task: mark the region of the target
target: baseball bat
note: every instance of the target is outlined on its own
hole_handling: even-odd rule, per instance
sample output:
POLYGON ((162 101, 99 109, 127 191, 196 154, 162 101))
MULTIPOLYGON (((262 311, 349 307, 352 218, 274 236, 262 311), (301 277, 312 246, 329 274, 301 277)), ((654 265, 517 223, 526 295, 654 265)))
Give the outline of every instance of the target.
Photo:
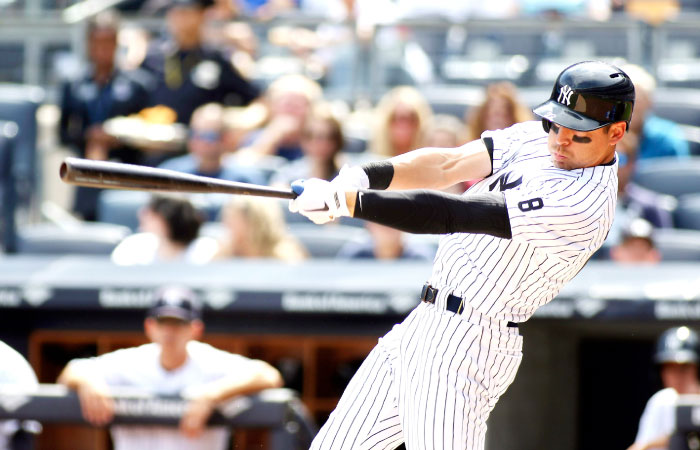
POLYGON ((289 199, 293 199, 298 196, 293 191, 246 183, 230 181, 184 173, 167 169, 104 161, 100 161, 69 157, 64 160, 60 167, 60 177, 64 182, 80 186, 100 188, 146 191, 184 192, 191 193, 221 193, 247 195, 289 199))

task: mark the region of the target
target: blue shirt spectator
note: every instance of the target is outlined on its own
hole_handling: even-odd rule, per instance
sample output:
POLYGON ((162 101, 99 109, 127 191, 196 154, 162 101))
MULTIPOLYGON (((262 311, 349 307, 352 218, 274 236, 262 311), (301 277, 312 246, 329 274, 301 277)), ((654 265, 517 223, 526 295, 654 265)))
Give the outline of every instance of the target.
POLYGON ((689 146, 679 125, 672 121, 656 116, 652 114, 648 114, 643 123, 641 138, 638 151, 640 159, 675 156, 680 157, 688 157, 690 154, 689 146))
POLYGON ((629 75, 635 86, 635 101, 634 110, 628 131, 640 136, 637 154, 638 160, 660 157, 674 157, 687 158, 690 153, 689 146, 679 125, 667 119, 663 119, 653 114, 653 94, 656 87, 656 80, 645 69, 636 65, 628 64, 620 68, 629 75))
POLYGON ((163 168, 191 174, 210 177, 224 180, 264 185, 266 180, 262 173, 256 169, 252 168, 229 165, 223 165, 212 171, 208 171, 201 169, 195 156, 191 154, 187 154, 182 156, 170 159, 162 163, 159 167, 163 168))
POLYGON ((188 154, 167 160, 159 165, 159 167, 196 175, 205 176, 233 181, 257 184, 265 184, 266 179, 260 171, 252 167, 246 167, 234 165, 230 162, 225 162, 226 149, 223 142, 224 124, 223 119, 224 111, 222 105, 212 103, 199 107, 194 111, 190 125, 190 134, 187 144, 188 154))

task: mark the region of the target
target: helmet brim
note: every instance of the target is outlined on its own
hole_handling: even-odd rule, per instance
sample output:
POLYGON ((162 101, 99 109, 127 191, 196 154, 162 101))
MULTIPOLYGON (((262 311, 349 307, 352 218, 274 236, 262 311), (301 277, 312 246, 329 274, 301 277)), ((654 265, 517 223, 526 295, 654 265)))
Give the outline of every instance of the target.
POLYGON ((610 122, 600 122, 585 116, 564 106, 556 101, 550 99, 533 109, 533 113, 542 118, 557 124, 563 127, 577 131, 593 131, 606 125, 610 122))

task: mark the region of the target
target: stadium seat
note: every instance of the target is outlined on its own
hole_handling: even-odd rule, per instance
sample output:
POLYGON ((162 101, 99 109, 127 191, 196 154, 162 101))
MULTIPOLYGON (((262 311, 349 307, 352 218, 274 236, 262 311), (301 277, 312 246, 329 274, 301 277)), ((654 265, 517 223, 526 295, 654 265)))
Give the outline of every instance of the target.
POLYGON ((667 262, 676 261, 683 261, 696 262, 700 261, 700 231, 675 229, 668 228, 666 229, 658 229, 654 231, 654 241, 662 256, 662 260, 667 262))
POLYGON ((674 213, 674 222, 676 227, 684 229, 688 229, 700 231, 700 194, 688 194, 680 197, 674 213))
POLYGON ((364 228, 338 224, 320 226, 310 223, 306 224, 298 223, 289 225, 289 230, 301 243, 307 250, 312 258, 334 258, 342 247, 350 242, 355 242, 360 243, 367 239, 368 233, 364 228))
POLYGON ((83 223, 66 227, 62 227, 52 224, 40 224, 22 227, 18 230, 17 243, 17 254, 38 254, 59 255, 64 254, 103 255, 108 256, 121 240, 131 233, 129 228, 117 225, 96 223, 83 223))
POLYGON ((38 108, 44 100, 45 93, 42 88, 34 86, 0 83, 0 120, 12 121, 16 123, 18 127, 13 160, 13 168, 16 179, 16 189, 19 206, 28 206, 33 198, 34 193, 38 191, 38 171, 36 146, 37 132, 37 126, 36 113, 38 108))
POLYGON ((135 232, 138 228, 138 212, 140 208, 147 204, 150 198, 150 194, 145 192, 112 190, 105 190, 100 193, 98 203, 97 216, 97 220, 101 222, 125 226, 135 232))
POLYGON ((16 245, 15 211, 16 201, 14 175, 12 168, 16 127, 13 122, 0 121, 0 250, 10 253, 15 251, 16 245))
POLYGON ((645 188, 658 192, 676 197, 687 194, 700 193, 700 158, 696 157, 688 159, 666 158, 657 158, 640 161, 634 177, 634 181, 645 188))
POLYGON ((700 105, 692 103, 664 102, 660 97, 659 100, 655 101, 653 108, 653 113, 658 116, 675 122, 681 124, 697 126, 700 124, 700 105))

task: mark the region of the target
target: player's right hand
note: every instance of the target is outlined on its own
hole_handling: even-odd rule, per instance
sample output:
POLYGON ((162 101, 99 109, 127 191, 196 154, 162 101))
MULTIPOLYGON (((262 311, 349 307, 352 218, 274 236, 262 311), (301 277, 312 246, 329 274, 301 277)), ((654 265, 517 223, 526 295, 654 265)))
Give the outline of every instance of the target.
POLYGON ((97 384, 87 383, 83 383, 77 390, 83 416, 86 421, 95 426, 102 426, 111 422, 114 416, 114 403, 112 398, 109 394, 107 387, 97 384))
POLYGON ((297 212, 305 216, 317 224, 324 224, 342 216, 350 216, 346 202, 345 191, 335 184, 324 180, 312 178, 307 180, 299 180, 292 183, 291 188, 299 196, 290 202, 289 207, 290 212, 297 212))

